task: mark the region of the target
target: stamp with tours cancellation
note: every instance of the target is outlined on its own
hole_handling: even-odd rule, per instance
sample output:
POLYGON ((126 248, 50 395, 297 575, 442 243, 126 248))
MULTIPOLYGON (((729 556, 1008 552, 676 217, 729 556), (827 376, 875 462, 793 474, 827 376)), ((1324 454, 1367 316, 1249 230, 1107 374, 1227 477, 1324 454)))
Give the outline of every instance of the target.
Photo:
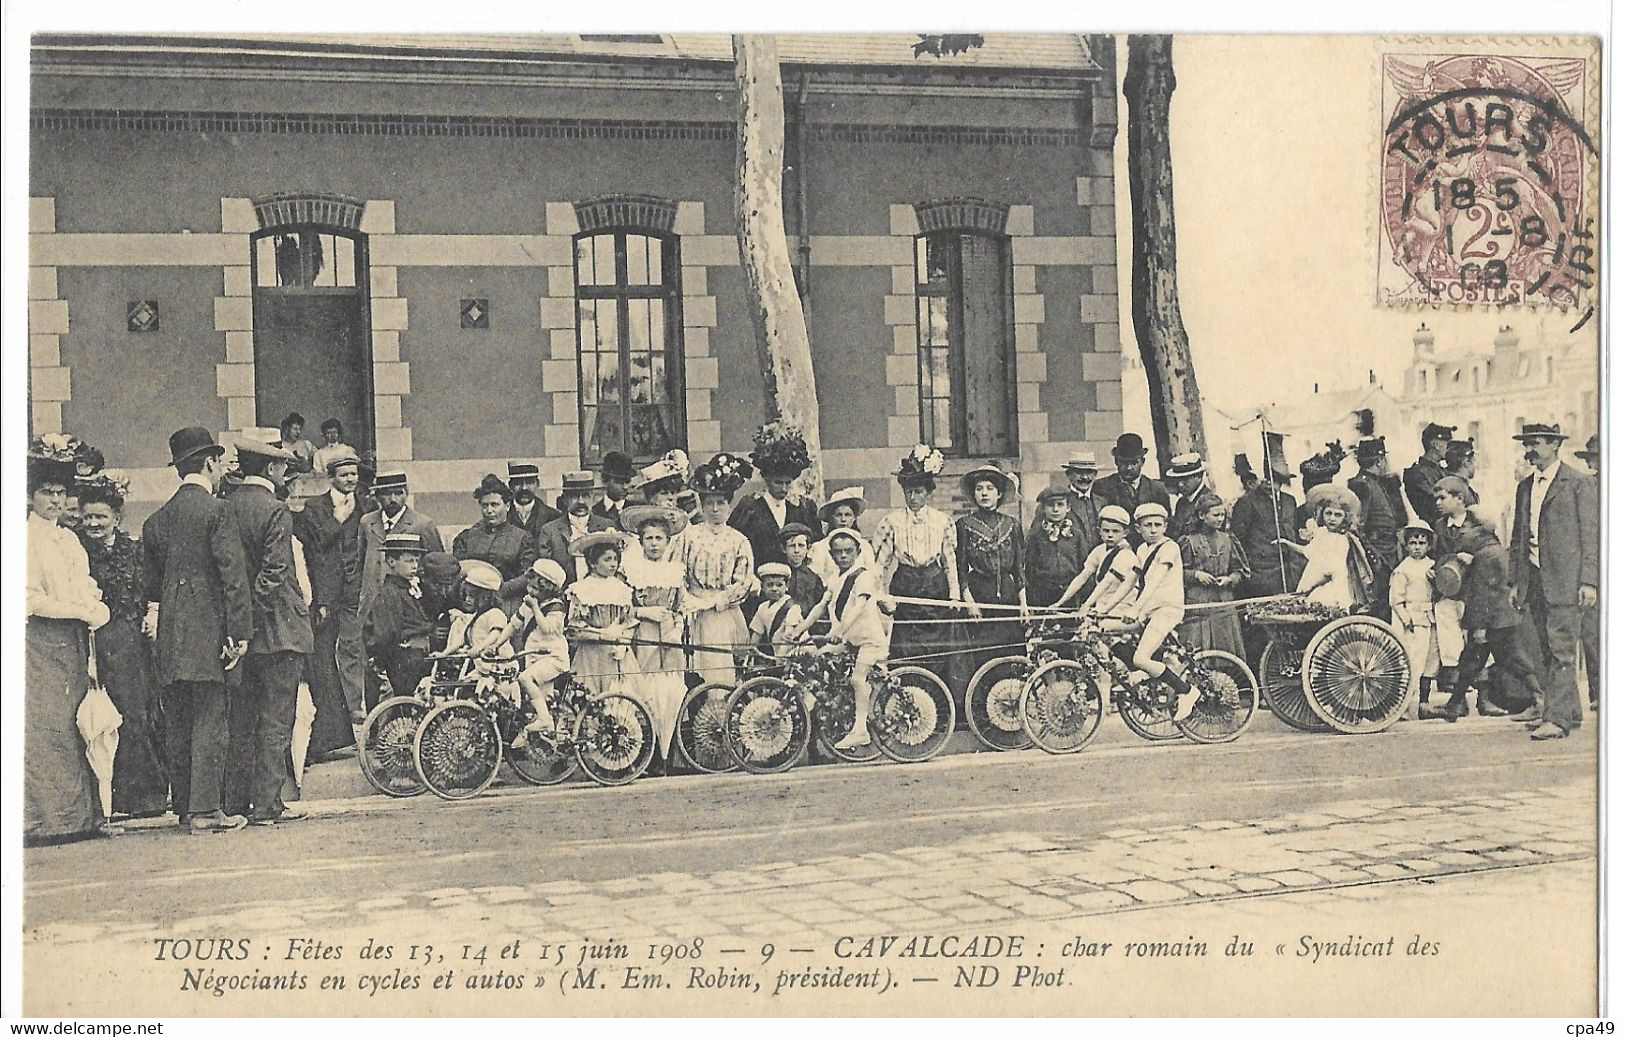
POLYGON ((1595 41, 1505 40, 1460 41, 1460 49, 1442 49, 1435 38, 1425 50, 1385 46, 1380 54, 1382 124, 1378 176, 1377 301, 1391 305, 1546 306, 1587 311, 1599 282, 1597 79, 1600 73, 1595 41))

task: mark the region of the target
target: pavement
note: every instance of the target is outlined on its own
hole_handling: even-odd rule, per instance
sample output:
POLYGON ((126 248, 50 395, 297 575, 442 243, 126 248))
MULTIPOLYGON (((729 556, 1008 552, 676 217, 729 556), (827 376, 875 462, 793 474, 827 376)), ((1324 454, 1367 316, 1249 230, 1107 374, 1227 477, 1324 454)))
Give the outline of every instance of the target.
POLYGON ((791 1014, 1588 1014, 1596 1012, 1596 749, 1594 733, 1537 744, 1502 720, 1475 718, 1456 724, 1407 724, 1376 736, 1307 735, 1264 724, 1231 746, 1152 745, 1114 735, 1074 758, 1028 752, 962 755, 922 765, 806 768, 780 776, 716 775, 645 780, 624 788, 507 789, 464 803, 361 797, 310 801, 311 822, 199 839, 156 828, 102 843, 27 851, 25 996, 30 1012, 87 1014, 113 992, 130 1011, 149 1000, 179 1014, 474 1012, 791 1014), (274 975, 292 968, 348 978, 345 992, 187 989, 201 973, 274 975), (249 962, 172 960, 159 938, 242 940, 249 962), (522 981, 496 1001, 470 997, 467 982, 512 983, 522 981), (359 990, 374 973, 411 989, 359 990), (388 963, 359 957, 368 944, 391 946, 388 963), (950 940, 956 951, 980 936, 975 956, 942 956, 950 940), (339 957, 304 957, 315 941, 339 957))

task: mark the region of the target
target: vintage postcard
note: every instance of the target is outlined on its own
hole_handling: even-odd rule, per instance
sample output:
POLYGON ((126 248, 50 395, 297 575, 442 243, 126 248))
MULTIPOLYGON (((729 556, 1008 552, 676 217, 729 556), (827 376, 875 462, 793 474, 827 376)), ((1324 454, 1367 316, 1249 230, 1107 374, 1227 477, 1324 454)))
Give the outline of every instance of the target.
POLYGON ((38 31, 27 41, 26 422, 6 439, 28 477, 25 608, 9 613, 12 843, 20 843, 21 1013, 52 1018, 523 1016, 1556 1016, 1595 1021, 1600 1010, 1598 786, 1602 600, 1602 40, 1563 35, 1179 35, 1116 33, 394 33, 382 17, 373 33, 38 31))

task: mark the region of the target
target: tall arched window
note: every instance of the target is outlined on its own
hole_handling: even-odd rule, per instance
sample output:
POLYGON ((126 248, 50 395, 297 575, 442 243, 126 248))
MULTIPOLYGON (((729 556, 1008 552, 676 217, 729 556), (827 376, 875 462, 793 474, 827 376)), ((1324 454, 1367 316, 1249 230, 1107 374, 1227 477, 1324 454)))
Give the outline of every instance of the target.
POLYGON ((916 285, 921 439, 957 456, 1007 456, 1017 452, 1015 385, 1011 373, 1015 363, 1012 271, 1008 237, 1003 233, 1008 207, 971 198, 916 206, 922 234, 916 239, 916 285))
POLYGON ((364 451, 374 444, 366 237, 358 231, 361 203, 332 195, 280 195, 254 203, 263 228, 253 236, 251 250, 256 408, 258 424, 273 427, 290 411, 306 415, 312 437, 319 422, 335 417, 343 424, 345 441, 364 451))
POLYGON ((577 205, 582 231, 575 239, 579 393, 582 463, 596 467, 608 451, 621 451, 643 462, 686 444, 682 375, 683 365, 679 241, 670 231, 675 207, 657 200, 619 198, 577 205))

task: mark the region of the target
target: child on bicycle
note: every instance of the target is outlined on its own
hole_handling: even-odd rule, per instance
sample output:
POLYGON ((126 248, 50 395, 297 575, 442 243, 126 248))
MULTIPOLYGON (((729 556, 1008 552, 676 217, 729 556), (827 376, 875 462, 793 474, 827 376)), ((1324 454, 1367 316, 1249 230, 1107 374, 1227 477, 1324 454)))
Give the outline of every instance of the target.
POLYGON ((1128 512, 1119 505, 1107 505, 1101 509, 1097 517, 1098 527, 1102 542, 1093 549, 1086 559, 1083 568, 1066 587, 1056 604, 1060 606, 1087 588, 1091 590, 1079 613, 1113 616, 1126 619, 1133 614, 1133 603, 1138 577, 1138 561, 1134 550, 1126 541, 1130 518, 1128 512))
POLYGON ((817 622, 826 612, 832 617, 830 637, 856 648, 856 658, 849 683, 854 693, 855 719, 852 731, 832 748, 841 750, 857 748, 871 743, 867 723, 871 697, 868 672, 889 653, 889 635, 877 600, 880 592, 876 574, 858 563, 860 542, 856 532, 839 528, 827 539, 831 557, 837 569, 837 576, 822 599, 791 636, 797 636, 817 622))
POLYGON ((1137 550, 1140 573, 1138 591, 1134 607, 1135 619, 1144 625, 1133 654, 1132 666, 1147 678, 1160 679, 1175 691, 1176 701, 1173 717, 1177 721, 1186 719, 1194 708, 1200 693, 1170 667, 1155 657, 1166 639, 1183 620, 1185 607, 1183 563, 1178 544, 1165 536, 1168 519, 1167 509, 1159 503, 1149 502, 1139 506, 1134 513, 1135 525, 1144 542, 1137 550))
POLYGON ((566 580, 563 568, 550 557, 537 560, 527 574, 525 597, 514 614, 501 630, 487 634, 485 641, 471 645, 477 656, 500 646, 510 646, 515 637, 523 635, 523 649, 529 661, 518 676, 520 689, 536 715, 515 740, 519 745, 530 732, 553 730, 553 720, 547 701, 549 689, 555 680, 570 671, 569 645, 564 635, 566 612, 560 591, 566 580))

